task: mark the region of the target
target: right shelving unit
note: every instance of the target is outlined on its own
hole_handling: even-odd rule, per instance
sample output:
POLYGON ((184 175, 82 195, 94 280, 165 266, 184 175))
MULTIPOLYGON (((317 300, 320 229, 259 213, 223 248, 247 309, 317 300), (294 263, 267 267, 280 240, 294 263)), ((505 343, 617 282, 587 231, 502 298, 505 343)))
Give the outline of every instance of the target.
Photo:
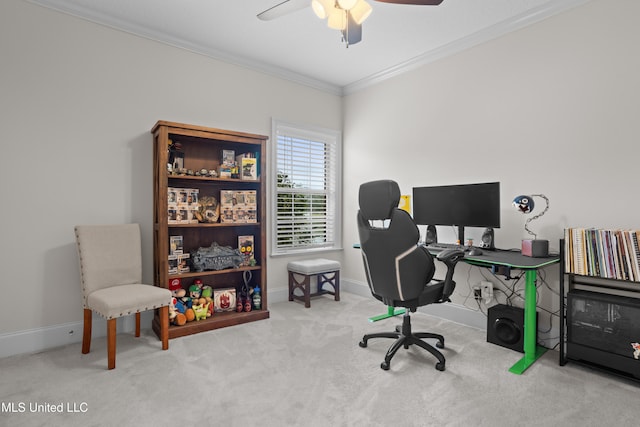
POLYGON ((561 254, 560 281, 560 341, 559 364, 564 365, 569 361, 578 363, 636 380, 640 380, 640 281, 640 255, 636 231, 589 229, 566 229, 565 238, 560 240, 561 254))
MULTIPOLYGON (((261 303, 259 307, 250 304, 251 309, 237 312, 235 304, 226 311, 216 312, 208 318, 169 327, 169 339, 210 330, 268 318, 266 259, 265 157, 267 136, 158 120, 151 132, 153 136, 154 228, 154 285, 166 288, 175 283, 187 292, 198 278, 204 285, 210 286, 212 290, 235 289, 237 294, 244 282, 251 276, 251 287, 259 286, 261 290, 261 303), (184 270, 169 264, 174 242, 180 245, 182 254, 192 254, 200 248, 209 248, 214 243, 223 248, 240 248, 240 237, 252 237, 253 261, 219 269, 206 267, 203 271, 194 271, 192 267, 186 268, 194 259, 186 258, 184 270), (225 156, 253 159, 253 169, 245 175, 241 169, 228 171, 224 164, 225 156), (185 210, 172 209, 170 188, 185 189, 185 210), (222 196, 232 194, 233 207, 226 208, 222 196), (229 171, 233 176, 226 176, 229 171)), ((151 327, 159 335, 159 322, 157 312, 151 327)))

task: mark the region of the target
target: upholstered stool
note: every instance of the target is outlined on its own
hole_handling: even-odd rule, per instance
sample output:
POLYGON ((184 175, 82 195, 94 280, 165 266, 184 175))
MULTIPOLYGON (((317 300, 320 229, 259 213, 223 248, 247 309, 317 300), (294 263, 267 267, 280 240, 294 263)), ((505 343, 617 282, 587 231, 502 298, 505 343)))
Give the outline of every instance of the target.
POLYGON ((288 263, 289 289, 289 301, 297 300, 304 301, 306 309, 310 307, 310 298, 316 296, 326 294, 334 295, 335 301, 340 301, 340 263, 336 261, 325 259, 308 259, 310 260, 292 261, 288 263), (311 277, 317 276, 317 292, 311 294, 311 277), (327 283, 333 287, 333 291, 322 288, 327 283), (294 294, 295 289, 300 289, 303 294, 298 296, 294 294), (298 280, 298 276, 302 276, 302 280, 298 280))

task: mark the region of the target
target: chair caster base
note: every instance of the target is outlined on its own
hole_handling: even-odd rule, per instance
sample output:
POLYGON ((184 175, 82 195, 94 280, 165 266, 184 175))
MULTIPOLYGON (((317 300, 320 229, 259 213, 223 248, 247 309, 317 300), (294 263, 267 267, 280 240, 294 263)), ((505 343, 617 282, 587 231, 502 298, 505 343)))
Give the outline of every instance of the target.
POLYGON ((436 347, 441 349, 445 349, 443 348, 445 347, 443 342, 438 341, 436 344, 436 347))
POLYGON ((437 370, 441 371, 445 371, 445 363, 440 362, 435 365, 435 366, 437 370))
POLYGON ((381 369, 385 370, 389 370, 390 368, 390 364, 387 362, 382 362, 380 366, 381 368, 381 369))
POLYGON ((359 344, 360 347, 365 348, 367 347, 367 342, 365 341, 360 341, 359 344))

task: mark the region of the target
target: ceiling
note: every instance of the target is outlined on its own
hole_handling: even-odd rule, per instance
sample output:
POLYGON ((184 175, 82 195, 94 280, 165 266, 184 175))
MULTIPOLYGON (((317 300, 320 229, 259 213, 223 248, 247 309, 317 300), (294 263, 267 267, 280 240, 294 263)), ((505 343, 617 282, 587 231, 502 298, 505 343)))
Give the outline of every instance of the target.
POLYGON ((349 93, 407 70, 443 57, 539 21, 591 0, 446 0, 438 6, 397 5, 368 0, 374 11, 362 25, 362 42, 346 48, 339 31, 327 28, 326 22, 317 18, 311 8, 307 7, 270 21, 258 20, 257 14, 284 0, 30 0, 30 2, 78 16, 101 24, 204 54, 215 58, 255 69, 334 93, 349 93))

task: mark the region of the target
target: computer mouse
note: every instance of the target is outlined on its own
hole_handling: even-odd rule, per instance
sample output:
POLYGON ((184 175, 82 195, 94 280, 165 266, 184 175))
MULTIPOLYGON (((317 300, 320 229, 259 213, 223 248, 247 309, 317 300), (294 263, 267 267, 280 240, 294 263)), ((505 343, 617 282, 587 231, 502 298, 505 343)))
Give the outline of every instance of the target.
POLYGON ((469 251, 468 255, 471 256, 479 256, 483 254, 483 252, 478 248, 473 248, 469 251))

